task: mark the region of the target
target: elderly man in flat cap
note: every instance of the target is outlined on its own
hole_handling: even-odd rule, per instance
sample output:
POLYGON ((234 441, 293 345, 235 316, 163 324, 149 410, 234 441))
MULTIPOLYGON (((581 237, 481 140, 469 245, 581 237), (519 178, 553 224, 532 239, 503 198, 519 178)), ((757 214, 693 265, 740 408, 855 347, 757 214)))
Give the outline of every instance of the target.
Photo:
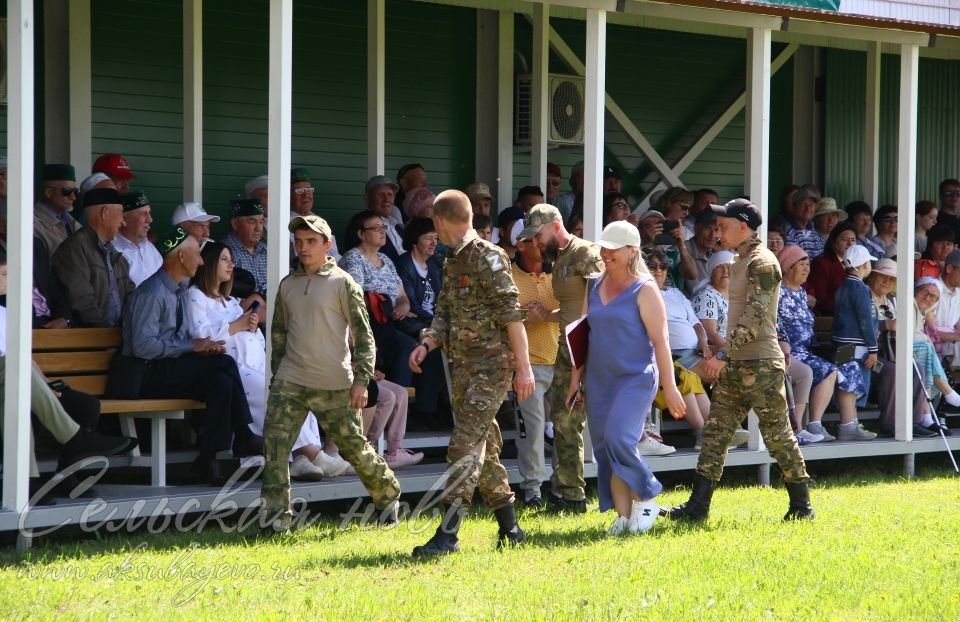
POLYGON ((55 275, 63 285, 74 320, 78 326, 97 327, 111 327, 119 324, 124 301, 135 287, 129 276, 129 265, 120 252, 112 245, 123 222, 123 205, 119 193, 113 188, 93 189, 86 193, 84 207, 86 225, 62 243, 53 255, 52 267, 55 275))
POLYGON ((144 192, 133 191, 120 195, 123 206, 123 223, 114 242, 115 248, 121 252, 129 265, 129 276, 136 287, 162 267, 163 260, 155 246, 149 241, 148 236, 151 224, 153 222, 150 203, 144 192))
POLYGON ((36 205, 34 212, 34 229, 36 236, 43 240, 51 258, 57 249, 70 235, 79 230, 82 226, 69 214, 73 209, 79 191, 77 187, 74 167, 68 164, 46 164, 43 169, 42 197, 36 205))
POLYGON ((144 281, 133 294, 124 310, 122 354, 113 360, 107 392, 109 396, 129 399, 190 398, 205 402, 199 437, 199 453, 192 470, 199 481, 218 487, 226 481, 216 457, 218 452, 231 447, 231 438, 235 437, 234 449, 240 456, 261 454, 263 450, 262 438, 252 433, 249 427, 251 415, 236 362, 225 351, 224 341, 190 337, 185 316, 186 293, 189 282, 203 262, 198 241, 179 227, 174 229, 156 245, 164 257, 163 267, 144 281))
POLYGON ((265 299, 267 295, 267 246, 262 240, 264 229, 264 215, 259 199, 237 198, 231 200, 229 206, 229 223, 230 231, 222 242, 230 249, 235 267, 249 271, 254 276, 256 292, 265 299))

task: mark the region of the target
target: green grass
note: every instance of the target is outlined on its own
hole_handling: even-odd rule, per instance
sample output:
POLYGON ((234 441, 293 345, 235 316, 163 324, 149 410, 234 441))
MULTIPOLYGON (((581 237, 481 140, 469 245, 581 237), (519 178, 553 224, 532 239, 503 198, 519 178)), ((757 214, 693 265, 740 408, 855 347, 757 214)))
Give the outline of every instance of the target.
MULTIPOLYGON (((614 516, 593 511, 579 517, 527 512, 520 517, 530 541, 523 549, 499 552, 494 549, 496 526, 489 514, 472 515, 462 528, 460 554, 422 563, 410 561, 408 551, 431 535, 435 522, 404 523, 392 530, 352 527, 341 532, 331 520, 290 535, 270 539, 206 530, 202 534, 116 535, 97 541, 42 541, 23 557, 9 549, 0 553, 0 619, 120 619, 469 620, 692 620, 960 620, 960 552, 956 549, 960 520, 960 481, 939 470, 935 476, 911 481, 875 478, 822 480, 811 495, 819 517, 814 522, 782 523, 788 499, 783 488, 720 488, 716 494, 710 520, 700 526, 678 525, 661 519, 647 535, 610 539, 603 534, 614 516), (254 576, 198 579, 198 573, 218 570, 254 576), (126 574, 109 576, 126 559, 134 564, 126 574)), ((689 490, 678 488, 661 495, 663 506, 684 501, 689 490)))

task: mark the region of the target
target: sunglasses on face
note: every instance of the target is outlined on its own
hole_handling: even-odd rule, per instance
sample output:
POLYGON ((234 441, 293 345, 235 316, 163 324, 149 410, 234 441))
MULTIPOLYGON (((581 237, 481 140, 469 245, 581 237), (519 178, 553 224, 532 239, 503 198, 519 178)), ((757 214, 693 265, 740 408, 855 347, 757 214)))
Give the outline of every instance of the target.
POLYGON ((79 192, 79 188, 59 188, 51 187, 52 189, 61 191, 59 192, 63 197, 78 196, 79 192))
POLYGON ((943 192, 943 196, 947 198, 960 198, 960 190, 955 190, 953 191, 947 191, 943 192))
POLYGON ((650 271, 664 271, 668 269, 668 265, 663 263, 655 262, 648 262, 646 265, 650 271))

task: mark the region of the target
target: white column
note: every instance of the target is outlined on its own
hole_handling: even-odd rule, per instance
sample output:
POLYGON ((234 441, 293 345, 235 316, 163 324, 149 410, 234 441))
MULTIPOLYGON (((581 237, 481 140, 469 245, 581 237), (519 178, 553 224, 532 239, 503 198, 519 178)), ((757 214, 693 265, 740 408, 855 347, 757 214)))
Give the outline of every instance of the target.
MULTIPOLYGON (((280 280, 289 272, 289 235, 287 228, 290 217, 290 178, 291 156, 292 100, 292 32, 293 0, 271 0, 269 24, 269 69, 268 90, 269 94, 268 151, 268 181, 270 216, 268 220, 268 239, 272 241, 268 246, 268 300, 275 296, 280 280)), ((267 334, 267 361, 270 356, 270 338, 267 334)))
POLYGON ((866 55, 867 63, 866 67, 865 120, 863 175, 863 198, 875 211, 879 206, 880 109, 881 83, 881 44, 877 42, 868 42, 866 55))
POLYGON ((550 4, 533 3, 533 60, 532 69, 531 160, 530 183, 546 190, 546 167, 548 155, 549 124, 549 77, 549 37, 550 29, 549 18, 550 4))
POLYGON ((385 169, 385 9, 384 0, 367 0, 367 7, 367 125, 368 173, 370 177, 383 174, 385 169))
POLYGON ((92 154, 92 74, 91 51, 91 0, 70 0, 68 5, 69 17, 68 37, 69 55, 69 145, 70 160, 82 178, 91 172, 93 159, 92 154))
MULTIPOLYGON (((901 300, 911 301, 914 282, 913 262, 909 261, 914 251, 915 222, 913 212, 916 196, 918 81, 918 45, 903 44, 901 48, 900 93, 898 130, 897 183, 898 227, 897 251, 898 261, 897 287, 901 300)), ((901 389, 896 392, 896 440, 912 440, 913 402, 913 384, 914 370, 911 364, 913 353, 911 339, 896 339, 896 386, 901 389)), ((909 302, 901 307, 908 312, 898 313, 896 321, 897 335, 913 335, 915 317, 909 302)))
POLYGON ((203 162, 203 72, 203 35, 202 20, 203 0, 183 0, 183 111, 184 115, 183 128, 183 200, 201 202, 202 198, 203 176, 202 172, 203 162))
POLYGON ((768 202, 769 188, 769 135, 770 113, 770 84, 771 68, 770 64, 771 38, 771 30, 753 28, 748 35, 747 110, 747 149, 745 170, 747 174, 745 186, 752 201, 760 209, 763 219, 760 235, 765 239, 769 210, 768 202))
POLYGON ((32 0, 9 0, 7 4, 7 91, 8 173, 7 177, 8 203, 8 240, 7 341, 3 435, 3 506, 19 512, 25 509, 28 501, 31 355, 33 241, 34 137, 34 5, 32 0))
POLYGON ((602 229, 602 191, 603 187, 602 170, 604 161, 605 79, 606 36, 606 11, 588 8, 586 24, 585 95, 584 174, 584 237, 589 240, 597 240, 602 229))
POLYGON ((514 14, 510 11, 503 10, 499 12, 498 86, 497 179, 496 208, 511 205, 513 198, 513 119, 514 73, 514 14))

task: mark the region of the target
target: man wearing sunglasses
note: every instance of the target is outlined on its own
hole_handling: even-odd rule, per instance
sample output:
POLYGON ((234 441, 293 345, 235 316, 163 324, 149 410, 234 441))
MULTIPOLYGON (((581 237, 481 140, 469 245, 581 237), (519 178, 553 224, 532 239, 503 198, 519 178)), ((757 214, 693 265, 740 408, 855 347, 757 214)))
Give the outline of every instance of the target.
POLYGON ((73 209, 79 191, 77 187, 75 170, 73 166, 68 164, 46 164, 43 169, 42 197, 35 207, 34 214, 34 225, 35 235, 43 240, 47 248, 50 258, 67 237, 82 227, 70 214, 73 209))

